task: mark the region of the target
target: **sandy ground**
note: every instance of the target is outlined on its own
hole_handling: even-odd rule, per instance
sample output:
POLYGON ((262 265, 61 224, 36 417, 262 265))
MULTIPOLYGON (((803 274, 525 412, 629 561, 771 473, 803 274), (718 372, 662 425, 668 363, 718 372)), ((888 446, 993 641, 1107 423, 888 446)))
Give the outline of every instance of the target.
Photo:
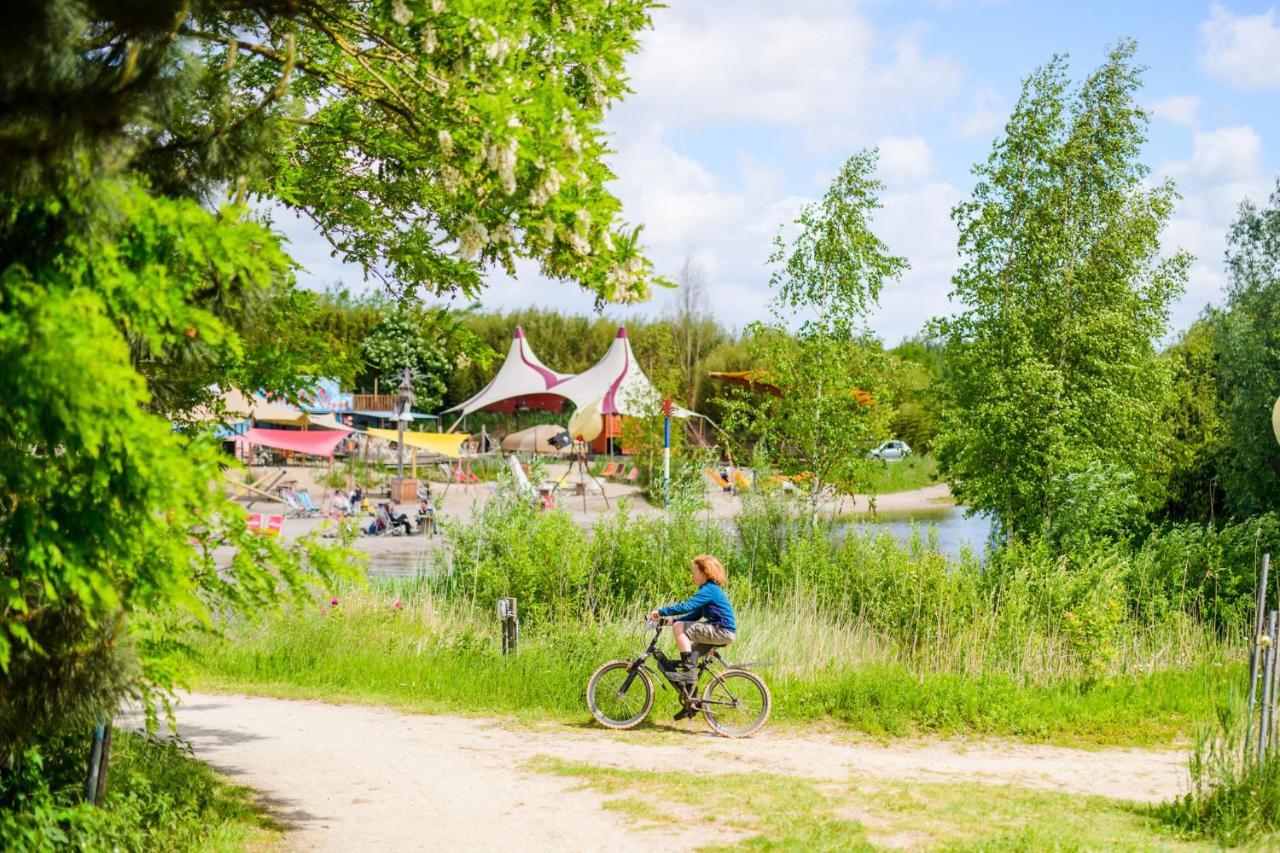
POLYGON ((710 735, 700 720, 666 726, 667 732, 615 733, 574 725, 515 726, 492 720, 410 714, 380 708, 239 696, 194 694, 184 696, 177 710, 179 734, 192 745, 195 755, 230 777, 257 790, 285 826, 290 847, 313 850, 434 850, 519 849, 622 850, 687 849, 716 840, 682 826, 679 835, 631 827, 595 793, 579 789, 575 781, 523 769, 535 756, 551 756, 574 762, 656 771, 679 767, 697 773, 771 772, 836 782, 879 779, 993 783, 1148 802, 1171 798, 1185 790, 1185 752, 1129 749, 1083 750, 998 742, 902 741, 879 743, 765 731, 748 740, 727 740, 710 735))
MULTIPOLYGON (((584 505, 583 497, 564 490, 558 494, 558 504, 582 527, 592 527, 604 514, 617 512, 623 501, 631 514, 655 515, 662 511, 647 501, 636 487, 623 483, 600 481, 605 495, 594 493, 588 495, 584 505)), ((381 563, 403 564, 409 568, 427 552, 439 544, 439 538, 417 536, 384 536, 361 536, 355 546, 381 563)), ((439 517, 466 521, 494 494, 490 485, 450 485, 446 490, 443 483, 431 483, 439 517)), ((947 484, 941 483, 921 489, 877 496, 876 509, 883 512, 919 511, 951 506, 953 502, 947 484)), ((320 483, 324 468, 286 468, 285 482, 294 482, 294 488, 308 489, 315 503, 325 508, 332 491, 320 483)), ((710 519, 731 520, 740 511, 741 501, 738 496, 713 489, 708 494, 710 507, 699 515, 710 519)), ((326 517, 287 518, 284 523, 283 536, 292 539, 333 524, 326 517)), ((869 508, 866 495, 828 503, 824 510, 839 513, 867 512, 869 508)), ((250 513, 285 514, 284 504, 256 498, 249 508, 250 513)), ((554 482, 565 474, 565 464, 551 464, 545 467, 548 480, 554 482)), ((254 469, 254 477, 264 475, 270 469, 254 469)), ((367 527, 370 517, 363 515, 359 518, 367 527)), ((576 475, 568 483, 576 482, 576 475)))

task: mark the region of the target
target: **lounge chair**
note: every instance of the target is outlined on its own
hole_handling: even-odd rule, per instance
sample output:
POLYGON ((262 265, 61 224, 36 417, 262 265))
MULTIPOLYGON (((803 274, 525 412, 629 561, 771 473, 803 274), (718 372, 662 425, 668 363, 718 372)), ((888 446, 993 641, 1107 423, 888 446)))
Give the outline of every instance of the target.
POLYGON ((624 479, 625 483, 634 484, 638 481, 640 474, 640 470, 638 466, 633 466, 624 479))
POLYGON ((303 509, 310 515, 314 515, 321 512, 321 508, 315 504, 308 491, 303 490, 295 493, 298 500, 303 509))
POLYGON ((733 492, 733 486, 730 482, 722 477, 713 468, 706 468, 705 473, 709 476, 712 481, 724 491, 733 492))
POLYGON ((281 490, 281 498, 287 508, 286 515, 290 515, 294 517, 303 517, 309 514, 306 509, 301 503, 295 492, 287 489, 281 490))
POLYGON ((618 466, 612 462, 607 463, 598 476, 602 478, 608 478, 614 476, 618 466))
POLYGON ((385 535, 398 536, 404 534, 402 525, 392 521, 391 517, 384 506, 380 504, 375 507, 375 515, 379 523, 379 531, 376 535, 385 535))

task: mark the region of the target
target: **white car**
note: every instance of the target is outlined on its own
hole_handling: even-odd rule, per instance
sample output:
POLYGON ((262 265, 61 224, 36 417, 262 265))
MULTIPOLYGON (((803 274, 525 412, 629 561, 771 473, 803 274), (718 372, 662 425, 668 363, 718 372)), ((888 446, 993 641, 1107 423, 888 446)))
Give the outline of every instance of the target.
POLYGON ((887 461, 895 461, 906 457, 912 452, 909 446, 901 440, 890 440, 884 442, 869 452, 868 457, 887 461))

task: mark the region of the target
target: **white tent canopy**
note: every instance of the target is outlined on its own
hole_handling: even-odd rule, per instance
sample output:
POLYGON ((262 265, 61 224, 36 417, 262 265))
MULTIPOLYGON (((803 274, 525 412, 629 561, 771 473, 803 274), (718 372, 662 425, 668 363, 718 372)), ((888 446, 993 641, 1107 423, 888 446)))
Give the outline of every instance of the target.
MULTIPOLYGON (((662 398, 637 363, 624 327, 620 327, 614 342, 601 360, 584 372, 568 378, 557 384, 550 392, 570 400, 579 410, 596 402, 601 415, 645 416, 653 414, 662 398)), ((693 414, 678 406, 673 408, 672 416, 687 417, 693 414)))
POLYGON ((570 377, 549 369, 540 361, 527 342, 522 327, 516 326, 506 358, 493 380, 470 399, 446 411, 465 415, 482 409, 509 411, 522 407, 547 409, 558 411, 562 403, 548 391, 570 377))

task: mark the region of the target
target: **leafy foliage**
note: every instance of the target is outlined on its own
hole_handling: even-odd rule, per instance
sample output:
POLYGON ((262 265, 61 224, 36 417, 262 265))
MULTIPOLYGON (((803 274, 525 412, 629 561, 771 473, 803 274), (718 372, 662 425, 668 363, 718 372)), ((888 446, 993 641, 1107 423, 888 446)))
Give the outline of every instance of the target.
POLYGON ((1027 78, 1020 100, 988 160, 974 168, 977 179, 972 198, 955 209, 964 264, 954 278, 953 296, 966 310, 936 325, 947 346, 947 410, 938 443, 941 461, 957 498, 976 511, 992 512, 1008 536, 1044 531, 1061 540, 1130 529, 1162 498, 1159 466, 1168 428, 1163 417, 1170 389, 1169 367, 1156 356, 1155 344, 1166 328, 1168 303, 1181 291, 1189 261, 1185 253, 1161 260, 1159 239, 1176 197, 1171 184, 1147 185, 1148 168, 1139 160, 1147 117, 1135 101, 1141 71, 1131 63, 1135 45, 1125 41, 1075 90, 1070 89, 1065 60, 1057 58, 1027 78), (1091 512, 1073 512, 1095 496, 1123 492, 1129 497, 1091 512))
POLYGON ((233 787, 175 743, 121 730, 113 733, 110 769, 111 784, 100 808, 81 803, 86 739, 60 739, 43 752, 31 746, 24 752, 18 772, 0 778, 0 837, 9 851, 67 850, 185 850, 238 849, 272 826, 247 789, 233 787))
POLYGON ((39 184, 77 158, 92 169, 127 169, 147 176, 163 196, 209 197, 230 184, 241 198, 257 196, 313 220, 341 257, 405 292, 478 293, 484 265, 511 267, 518 256, 536 259, 550 278, 575 280, 603 301, 632 301, 646 296, 650 274, 635 230, 622 225, 619 202, 604 188, 610 178, 600 124, 606 108, 625 92, 623 64, 649 20, 650 0, 511 3, 347 3, 334 0, 272 0, 252 4, 135 0, 25 0, 12 10, 0 94, 8 105, 0 157, 9 180, 39 184))
POLYGON ((1219 372, 1225 429, 1221 476, 1230 510, 1239 517, 1273 509, 1280 500, 1280 480, 1272 466, 1280 453, 1271 424, 1271 409, 1280 390, 1280 180, 1265 207, 1260 208, 1246 199, 1228 236, 1227 269, 1230 282, 1227 303, 1218 326, 1219 372))
POLYGON ((747 347, 754 366, 782 392, 778 394, 745 391, 732 395, 727 403, 726 426, 751 436, 777 454, 779 468, 790 474, 805 474, 814 502, 828 485, 846 494, 855 491, 866 470, 865 455, 873 440, 883 434, 891 408, 888 363, 878 345, 857 327, 887 281, 897 278, 906 267, 904 259, 893 256, 869 228, 882 186, 873 176, 877 158, 875 151, 863 151, 846 161, 820 202, 804 206, 796 222, 799 232, 789 248, 779 234, 771 257, 774 322, 751 326, 747 347), (799 318, 799 332, 790 333, 786 324, 799 318))

